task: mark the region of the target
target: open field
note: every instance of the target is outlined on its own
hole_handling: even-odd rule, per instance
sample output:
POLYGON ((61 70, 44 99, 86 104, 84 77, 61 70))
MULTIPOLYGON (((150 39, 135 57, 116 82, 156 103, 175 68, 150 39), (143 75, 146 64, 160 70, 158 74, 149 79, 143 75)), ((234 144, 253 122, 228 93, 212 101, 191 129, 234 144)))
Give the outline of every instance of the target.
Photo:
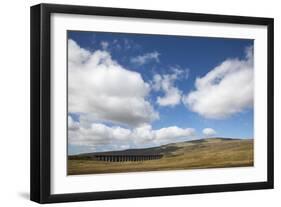
POLYGON ((141 149, 146 153, 153 152, 157 152, 163 155, 162 159, 133 162, 134 161, 126 162, 108 162, 95 160, 91 158, 91 153, 72 156, 68 156, 68 175, 88 174, 105 173, 132 172, 148 171, 171 170, 196 169, 203 168, 241 167, 246 166, 253 166, 253 139, 241 140, 243 139, 212 138, 206 139, 175 143, 147 149, 141 149))

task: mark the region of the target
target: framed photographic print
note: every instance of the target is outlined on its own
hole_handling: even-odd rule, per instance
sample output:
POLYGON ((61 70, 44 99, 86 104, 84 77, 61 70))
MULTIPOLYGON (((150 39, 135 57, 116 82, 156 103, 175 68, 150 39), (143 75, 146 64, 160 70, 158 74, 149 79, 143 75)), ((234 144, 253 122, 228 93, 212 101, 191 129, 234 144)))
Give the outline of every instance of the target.
POLYGON ((31 7, 31 200, 42 203, 94 200, 217 192, 273 188, 273 19, 269 18, 187 13, 63 5, 42 4, 31 7))

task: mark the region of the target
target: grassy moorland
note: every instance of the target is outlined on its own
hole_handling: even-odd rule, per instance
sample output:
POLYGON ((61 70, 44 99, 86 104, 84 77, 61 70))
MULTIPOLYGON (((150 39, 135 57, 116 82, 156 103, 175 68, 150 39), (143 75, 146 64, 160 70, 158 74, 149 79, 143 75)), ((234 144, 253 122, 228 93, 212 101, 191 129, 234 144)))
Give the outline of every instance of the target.
POLYGON ((135 162, 110 162, 93 160, 90 153, 73 156, 68 156, 68 175, 88 174, 105 173, 132 172, 148 171, 171 170, 196 169, 205 168, 215 168, 236 167, 253 166, 253 139, 245 139, 247 140, 239 139, 215 138, 209 138, 211 139, 206 139, 175 143, 147 149, 143 149, 145 153, 154 152, 158 152, 163 155, 163 158, 155 160, 151 160, 135 162))

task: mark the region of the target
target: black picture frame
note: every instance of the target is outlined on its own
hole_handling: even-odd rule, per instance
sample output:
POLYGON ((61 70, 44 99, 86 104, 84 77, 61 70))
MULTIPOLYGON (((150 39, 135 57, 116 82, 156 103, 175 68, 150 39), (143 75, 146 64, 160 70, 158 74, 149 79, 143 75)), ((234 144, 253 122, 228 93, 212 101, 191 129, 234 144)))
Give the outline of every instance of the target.
POLYGON ((265 189, 271 189, 274 185, 274 149, 273 145, 274 127, 274 72, 273 68, 274 36, 274 20, 269 18, 221 15, 186 13, 161 11, 143 10, 112 8, 81 6, 46 4, 40 4, 31 7, 31 35, 30 39, 31 45, 31 121, 31 143, 30 160, 31 164, 30 183, 30 200, 40 203, 46 203, 63 202, 97 200, 157 196, 203 193, 265 189), (51 145, 50 140, 51 132, 51 93, 50 48, 50 34, 51 30, 50 16, 54 13, 59 13, 123 17, 175 20, 214 23, 225 23, 255 25, 263 25, 267 27, 267 76, 268 74, 267 91, 268 95, 267 100, 267 125, 268 129, 267 134, 267 181, 263 182, 256 182, 227 184, 175 187, 113 191, 76 193, 72 194, 51 194, 50 190, 51 172, 50 153, 51 145))

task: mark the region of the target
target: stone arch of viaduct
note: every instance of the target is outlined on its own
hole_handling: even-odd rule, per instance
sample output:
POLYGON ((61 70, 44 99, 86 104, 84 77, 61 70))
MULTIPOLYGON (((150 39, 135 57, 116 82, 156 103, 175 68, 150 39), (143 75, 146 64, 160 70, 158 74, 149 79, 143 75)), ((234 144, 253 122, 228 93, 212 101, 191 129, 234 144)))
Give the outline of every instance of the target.
POLYGON ((160 159, 164 156, 162 155, 95 155, 94 158, 95 160, 111 162, 125 162, 140 161, 153 160, 160 159))

